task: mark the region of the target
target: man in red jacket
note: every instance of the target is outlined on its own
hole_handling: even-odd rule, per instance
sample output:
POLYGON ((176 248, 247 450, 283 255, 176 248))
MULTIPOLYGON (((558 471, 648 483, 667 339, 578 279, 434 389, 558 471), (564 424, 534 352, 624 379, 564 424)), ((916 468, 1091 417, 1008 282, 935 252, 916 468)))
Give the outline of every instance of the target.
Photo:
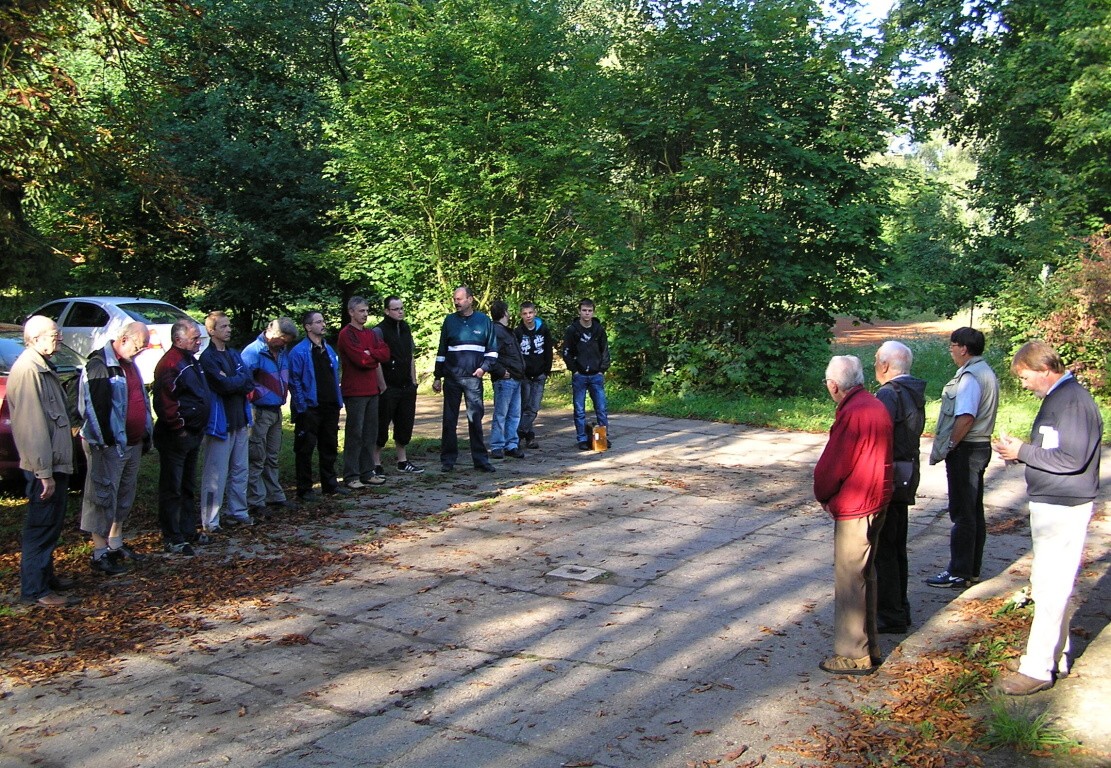
POLYGON ((853 356, 834 356, 827 367, 825 383, 830 395, 837 405, 829 440, 815 468, 814 496, 834 519, 835 617, 834 656, 818 665, 825 671, 837 674, 863 675, 871 673, 879 662, 876 613, 877 599, 874 557, 878 537, 893 490, 893 424, 885 406, 863 387, 863 374, 860 360, 853 356))
POLYGON ((339 333, 336 346, 342 369, 341 391, 346 411, 343 462, 343 475, 348 487, 357 490, 384 483, 385 478, 374 473, 375 462, 374 455, 378 433, 379 395, 383 387, 380 378, 380 364, 390 359, 390 349, 379 334, 366 327, 369 311, 369 303, 364 297, 354 296, 348 302, 349 321, 339 333))

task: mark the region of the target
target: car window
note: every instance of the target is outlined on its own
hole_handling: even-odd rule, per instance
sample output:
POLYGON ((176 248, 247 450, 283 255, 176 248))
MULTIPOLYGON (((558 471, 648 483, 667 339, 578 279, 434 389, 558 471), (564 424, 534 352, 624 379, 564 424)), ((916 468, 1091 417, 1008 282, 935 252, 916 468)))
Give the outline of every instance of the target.
MULTIPOLYGON (((3 332, 0 336, 0 375, 8 375, 11 367, 24 349, 24 344, 21 332, 3 332)), ((64 344, 60 344, 51 360, 60 372, 68 372, 77 370, 84 365, 84 360, 78 353, 64 344)))
POLYGON ((106 326, 109 321, 109 313, 98 305, 86 302, 75 302, 65 322, 65 327, 93 327, 98 328, 106 326))
POLYGON ((189 317, 186 313, 169 304, 157 302, 133 302, 117 305, 134 320, 151 325, 169 325, 180 319, 189 317))
POLYGON ((11 334, 5 333, 0 339, 0 375, 7 375, 15 361, 24 349, 21 333, 11 334))
POLYGON ((60 324, 61 315, 69 304, 69 301, 57 301, 47 304, 33 314, 44 316, 60 324))

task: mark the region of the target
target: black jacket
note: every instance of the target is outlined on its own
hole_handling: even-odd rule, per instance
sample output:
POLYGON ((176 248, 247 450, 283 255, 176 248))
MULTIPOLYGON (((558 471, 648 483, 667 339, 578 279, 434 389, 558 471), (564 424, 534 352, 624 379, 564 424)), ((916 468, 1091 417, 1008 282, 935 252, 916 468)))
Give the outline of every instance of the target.
POLYGON ((516 337, 510 329, 499 322, 494 322, 494 328, 498 346, 498 356, 495 363, 490 367, 489 372, 492 381, 504 380, 507 370, 511 379, 520 380, 524 378, 525 368, 524 363, 516 337))
POLYGON ((584 328, 577 319, 565 331, 562 355, 569 372, 592 375, 607 371, 611 363, 606 334, 601 322, 594 318, 589 328, 584 328))

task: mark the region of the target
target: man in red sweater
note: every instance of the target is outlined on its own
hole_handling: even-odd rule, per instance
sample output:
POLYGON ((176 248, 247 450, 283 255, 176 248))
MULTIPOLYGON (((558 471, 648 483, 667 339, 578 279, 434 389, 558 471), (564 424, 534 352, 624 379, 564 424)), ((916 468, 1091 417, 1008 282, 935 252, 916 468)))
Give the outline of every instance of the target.
POLYGON ((379 364, 390 360, 391 352, 381 336, 366 327, 370 306, 364 297, 354 296, 348 302, 349 322, 339 332, 336 346, 342 370, 341 391, 346 412, 344 436, 343 477, 348 487, 355 490, 384 483, 385 479, 374 474, 374 454, 377 440, 380 385, 379 364))
POLYGON ((814 496, 834 519, 835 616, 834 656, 818 665, 825 671, 837 674, 863 675, 871 673, 880 660, 876 624, 876 576, 874 558, 877 540, 893 490, 893 424, 885 406, 863 387, 863 374, 860 360, 853 356, 834 356, 827 367, 825 382, 828 392, 837 405, 829 440, 815 468, 814 496))

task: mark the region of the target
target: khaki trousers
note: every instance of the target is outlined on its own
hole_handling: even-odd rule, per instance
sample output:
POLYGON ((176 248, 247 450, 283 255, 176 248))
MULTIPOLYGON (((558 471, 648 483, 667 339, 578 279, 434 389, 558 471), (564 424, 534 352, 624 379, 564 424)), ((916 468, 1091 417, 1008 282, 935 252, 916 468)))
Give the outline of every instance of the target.
POLYGON ((835 611, 834 654, 852 659, 879 655, 876 624, 877 593, 874 560, 878 536, 884 520, 885 510, 872 515, 853 519, 835 521, 834 555, 835 589, 835 611))

